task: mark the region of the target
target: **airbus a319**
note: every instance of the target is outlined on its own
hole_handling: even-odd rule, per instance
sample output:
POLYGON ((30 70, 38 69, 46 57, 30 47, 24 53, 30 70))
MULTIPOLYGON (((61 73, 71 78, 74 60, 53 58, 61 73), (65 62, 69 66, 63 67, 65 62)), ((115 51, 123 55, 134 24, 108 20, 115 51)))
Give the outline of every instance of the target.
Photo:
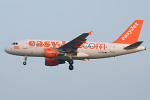
POLYGON ((27 57, 44 57, 45 59, 45 65, 48 66, 56 66, 60 64, 65 64, 65 62, 68 62, 69 64, 69 69, 72 70, 75 68, 73 66, 74 60, 83 60, 83 61, 91 59, 97 59, 111 57, 123 55, 137 52, 141 51, 146 50, 146 47, 142 46, 139 45, 141 45, 143 41, 138 41, 143 22, 143 20, 135 20, 123 34, 115 41, 110 43, 98 42, 86 42, 87 38, 87 36, 91 35, 92 31, 87 33, 84 33, 74 39, 70 41, 62 41, 42 40, 23 40, 12 43, 12 44, 5 48, 5 52, 6 52, 13 55, 24 56, 25 60, 24 59, 23 65, 26 65, 27 57))

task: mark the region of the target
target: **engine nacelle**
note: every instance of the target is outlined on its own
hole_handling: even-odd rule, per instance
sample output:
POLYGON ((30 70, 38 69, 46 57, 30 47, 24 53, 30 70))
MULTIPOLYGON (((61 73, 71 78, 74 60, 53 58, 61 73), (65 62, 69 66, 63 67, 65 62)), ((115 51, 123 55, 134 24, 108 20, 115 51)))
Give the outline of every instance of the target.
POLYGON ((65 61, 57 59, 49 58, 45 58, 45 65, 48 66, 57 66, 59 64, 64 64, 65 62, 65 61))
POLYGON ((58 49, 53 49, 48 48, 44 49, 44 56, 47 58, 51 58, 58 57, 58 49))

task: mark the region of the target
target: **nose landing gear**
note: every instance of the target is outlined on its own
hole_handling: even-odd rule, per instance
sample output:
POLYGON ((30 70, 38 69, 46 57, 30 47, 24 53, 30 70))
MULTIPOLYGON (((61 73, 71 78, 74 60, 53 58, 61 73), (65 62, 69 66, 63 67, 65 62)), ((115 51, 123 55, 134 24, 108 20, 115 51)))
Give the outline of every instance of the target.
POLYGON ((69 61, 69 70, 73 70, 74 69, 73 64, 73 60, 69 60, 68 63, 69 61))
POLYGON ((23 62, 23 66, 24 65, 28 64, 26 63, 27 59, 27 56, 24 56, 24 60, 26 61, 23 62))

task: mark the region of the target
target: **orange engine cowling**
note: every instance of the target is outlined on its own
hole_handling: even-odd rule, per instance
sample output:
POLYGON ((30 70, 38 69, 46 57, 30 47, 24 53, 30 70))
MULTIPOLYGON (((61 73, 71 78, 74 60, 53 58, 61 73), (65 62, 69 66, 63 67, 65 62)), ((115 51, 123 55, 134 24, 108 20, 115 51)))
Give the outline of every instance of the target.
POLYGON ((57 59, 49 58, 45 58, 45 65, 48 66, 57 66, 59 64, 64 64, 65 62, 65 61, 57 59))
POLYGON ((51 58, 58 57, 58 49, 51 49, 48 48, 44 49, 44 56, 48 58, 51 58))

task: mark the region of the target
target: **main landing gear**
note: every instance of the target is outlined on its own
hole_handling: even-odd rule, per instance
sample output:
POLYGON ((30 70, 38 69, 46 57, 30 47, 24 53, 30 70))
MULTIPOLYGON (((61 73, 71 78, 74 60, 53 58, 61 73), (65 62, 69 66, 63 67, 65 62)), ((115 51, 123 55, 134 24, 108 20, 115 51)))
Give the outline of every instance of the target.
POLYGON ((68 61, 69 63, 69 70, 73 70, 74 69, 73 64, 73 60, 72 59, 68 61))
POLYGON ((28 56, 24 56, 24 60, 23 65, 26 65, 27 57, 28 56))

